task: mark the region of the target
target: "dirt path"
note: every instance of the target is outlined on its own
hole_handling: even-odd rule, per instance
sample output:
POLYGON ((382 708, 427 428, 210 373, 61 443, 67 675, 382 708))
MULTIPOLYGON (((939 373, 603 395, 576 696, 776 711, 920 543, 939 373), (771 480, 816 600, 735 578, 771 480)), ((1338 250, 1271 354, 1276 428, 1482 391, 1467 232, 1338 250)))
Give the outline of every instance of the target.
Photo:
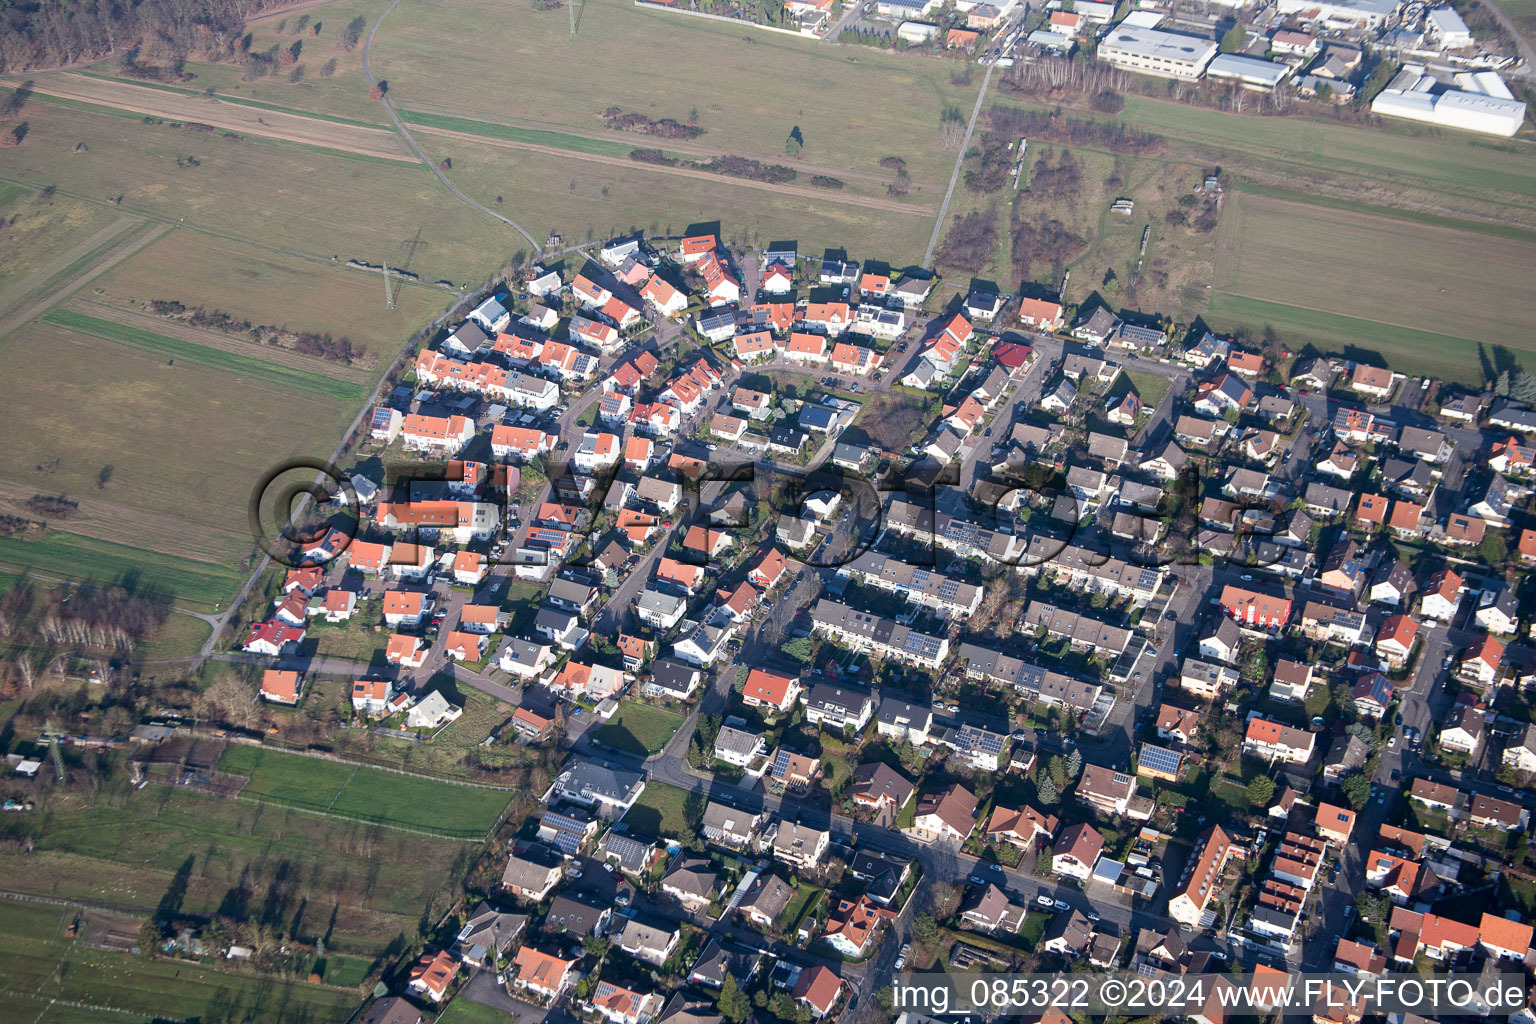
POLYGON ((70 296, 104 273, 159 239, 173 229, 170 224, 159 224, 147 231, 130 234, 123 243, 108 253, 99 261, 80 275, 38 300, 0 318, 0 339, 51 309, 63 303, 70 296))
POLYGON ((619 158, 575 152, 556 147, 491 138, 475 134, 412 124, 410 130, 419 134, 445 137, 505 148, 538 152, 563 158, 711 181, 772 192, 783 195, 792 195, 895 213, 932 217, 933 207, 907 205, 890 200, 849 195, 835 190, 807 186, 775 184, 679 167, 670 167, 619 158))
POLYGON ((21 483, 0 479, 0 505, 11 505, 15 514, 49 522, 49 529, 145 550, 160 551, 194 562, 207 561, 209 565, 224 566, 228 559, 220 553, 249 548, 249 535, 237 530, 228 530, 182 520, 169 520, 163 515, 81 494, 68 494, 69 499, 80 503, 74 518, 58 520, 26 510, 23 503, 39 493, 52 493, 38 483, 21 483), (218 556, 202 560, 199 553, 210 553, 218 556))
POLYGON ((82 313, 191 343, 339 380, 366 385, 373 383, 374 373, 366 369, 328 362, 283 348, 266 345, 213 331, 201 329, 181 321, 138 312, 81 298, 71 303, 67 307, 82 313))
POLYGON ((58 275, 77 261, 82 259, 114 238, 125 233, 131 227, 141 227, 143 222, 125 215, 113 221, 0 293, 0 312, 21 304, 34 297, 36 293, 42 290, 58 275))
POLYGON ((190 96, 67 72, 40 76, 33 82, 35 92, 188 122, 196 122, 250 135, 303 143, 319 147, 409 163, 415 162, 394 133, 382 128, 370 128, 226 102, 213 98, 190 96))

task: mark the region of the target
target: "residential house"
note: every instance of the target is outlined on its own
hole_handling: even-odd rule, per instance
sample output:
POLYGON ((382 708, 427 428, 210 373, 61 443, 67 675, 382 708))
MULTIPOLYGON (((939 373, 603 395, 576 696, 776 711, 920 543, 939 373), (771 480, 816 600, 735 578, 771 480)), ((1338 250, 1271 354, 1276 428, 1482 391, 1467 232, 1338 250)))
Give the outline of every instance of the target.
POLYGON ((1078 823, 1064 829, 1052 849, 1052 869, 1054 873, 1086 882, 1090 878, 1103 850, 1104 842, 1102 835, 1088 823, 1078 823))
POLYGON ((574 969, 580 961, 580 956, 567 958, 541 951, 531 945, 525 944, 519 950, 513 963, 517 973, 512 985, 519 990, 529 992, 545 1000, 553 1000, 562 994, 576 973, 574 969))
POLYGON ((710 867, 708 861, 694 857, 683 857, 661 880, 661 891, 676 900, 692 912, 697 912, 712 903, 718 888, 718 876, 710 867))
POLYGON ((510 855, 502 877, 502 886, 517 896, 531 903, 540 903, 551 893, 562 876, 564 860, 548 846, 532 845, 510 855))
POLYGON ((977 803, 975 796, 958 783, 951 783, 920 798, 912 829, 913 834, 924 840, 947 839, 958 843, 964 841, 974 828, 977 803))
POLYGON ((988 933, 1001 932, 1014 935, 1021 928, 1027 913, 1026 907, 1011 903, 1006 892, 996 885, 989 883, 983 886, 971 886, 959 910, 961 919, 971 928, 988 933))
POLYGON ((1445 750, 1475 759, 1484 744, 1486 728, 1483 712, 1469 705, 1457 704, 1447 719, 1439 734, 1439 745, 1445 750))
POLYGON ((776 826, 771 844, 772 857, 801 870, 816 868, 829 847, 830 833, 794 822, 782 821, 776 826))
POLYGON ((1311 759, 1315 745, 1315 734, 1255 715, 1249 719, 1242 748, 1244 753, 1261 758, 1293 764, 1305 764, 1311 759))
POLYGON ((1075 790, 1077 799, 1093 808, 1098 814, 1111 817, 1126 814, 1130 808, 1131 799, 1135 795, 1136 785, 1134 778, 1122 772, 1093 764, 1086 764, 1075 790))

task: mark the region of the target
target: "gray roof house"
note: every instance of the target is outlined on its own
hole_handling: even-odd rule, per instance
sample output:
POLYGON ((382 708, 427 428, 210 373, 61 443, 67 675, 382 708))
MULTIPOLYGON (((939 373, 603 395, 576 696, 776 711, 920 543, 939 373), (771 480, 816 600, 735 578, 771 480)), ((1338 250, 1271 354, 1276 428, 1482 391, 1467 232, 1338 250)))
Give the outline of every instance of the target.
POLYGON ((599 813, 616 817, 630 807, 644 790, 645 780, 641 773, 613 770, 595 762, 572 758, 542 798, 547 805, 554 795, 585 806, 598 808, 599 813))
POLYGON ((794 889, 785 881, 774 874, 759 875, 753 887, 739 905, 738 910, 750 920, 764 928, 772 927, 775 921, 788 905, 794 895, 794 889))
POLYGON ((761 823, 761 815, 736 809, 711 800, 707 805, 702 820, 702 832, 707 841, 733 849, 742 849, 752 841, 761 823))
POLYGON ((502 955, 523 934, 529 920, 527 915, 500 912, 483 900, 470 914, 455 940, 455 949, 465 961, 477 967, 484 966, 490 961, 493 946, 502 955))
POLYGON ((666 963, 678 947, 681 936, 680 928, 675 925, 662 926, 646 924, 634 919, 627 919, 617 938, 618 947, 635 958, 659 967, 666 963))
POLYGON ((682 858, 662 880, 661 890, 692 910, 696 910, 709 904, 713 899, 718 887, 718 875, 709 868, 709 862, 700 858, 682 858))
POLYGON ((692 983, 721 989, 727 976, 735 978, 740 988, 745 989, 759 968, 764 955, 759 952, 724 947, 717 939, 712 939, 705 947, 690 970, 688 980, 692 983))

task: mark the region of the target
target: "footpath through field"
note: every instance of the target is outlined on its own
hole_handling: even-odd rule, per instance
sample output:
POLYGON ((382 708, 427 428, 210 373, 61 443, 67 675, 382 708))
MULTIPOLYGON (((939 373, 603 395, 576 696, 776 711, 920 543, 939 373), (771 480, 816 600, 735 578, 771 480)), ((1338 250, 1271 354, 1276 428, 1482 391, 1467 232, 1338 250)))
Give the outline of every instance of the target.
POLYGON ((308 145, 408 163, 414 162, 393 133, 383 128, 372 128, 223 101, 216 97, 192 96, 74 73, 39 74, 32 85, 35 92, 185 122, 198 123, 250 135, 302 143, 308 145))

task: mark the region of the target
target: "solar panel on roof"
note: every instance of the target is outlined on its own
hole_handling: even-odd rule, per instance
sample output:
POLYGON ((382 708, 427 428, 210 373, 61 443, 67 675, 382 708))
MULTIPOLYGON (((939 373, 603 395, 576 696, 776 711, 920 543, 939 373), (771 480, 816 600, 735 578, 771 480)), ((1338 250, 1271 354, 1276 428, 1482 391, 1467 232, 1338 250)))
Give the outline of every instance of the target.
POLYGON ((1181 762, 1181 755, 1174 751, 1150 744, 1143 744, 1140 754, 1140 763, 1143 767, 1162 774, 1177 775, 1181 762))

